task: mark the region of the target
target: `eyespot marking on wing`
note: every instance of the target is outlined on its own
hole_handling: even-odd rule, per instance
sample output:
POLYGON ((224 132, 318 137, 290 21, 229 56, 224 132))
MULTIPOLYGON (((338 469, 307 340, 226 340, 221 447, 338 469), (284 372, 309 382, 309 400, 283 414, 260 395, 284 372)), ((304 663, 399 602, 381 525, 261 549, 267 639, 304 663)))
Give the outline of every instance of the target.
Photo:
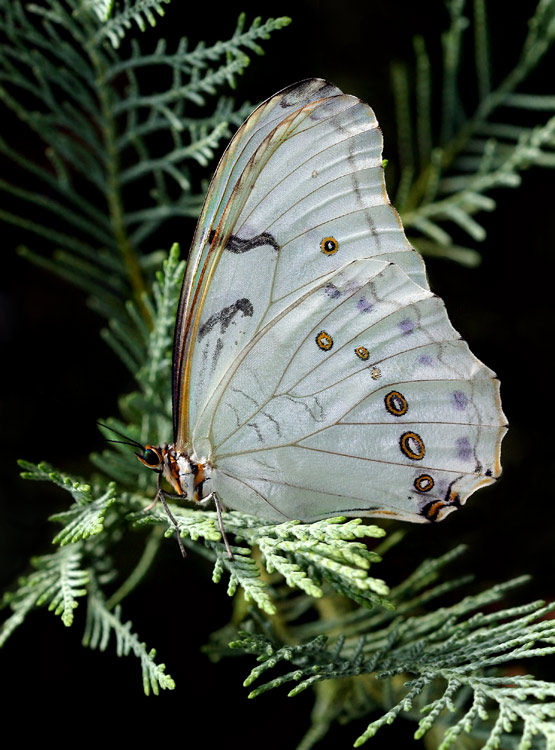
POLYGON ((357 357, 364 361, 368 360, 369 356, 369 352, 367 348, 363 346, 359 346, 354 349, 355 353, 357 357))
POLYGON ((337 252, 339 248, 339 244, 337 240, 332 236, 328 236, 321 240, 320 245, 321 252, 328 256, 333 255, 337 252))
POLYGON ((384 401, 386 409, 389 413, 397 417, 405 414, 408 409, 408 402, 400 392, 396 391, 391 391, 385 396, 384 401))
POLYGON ((427 505, 422 508, 421 515, 425 517, 428 520, 433 522, 437 519, 439 512, 446 504, 442 501, 436 501, 427 505))
POLYGON ((433 479, 430 475, 426 474, 422 474, 416 478, 414 482, 414 486, 416 490, 423 493, 428 492, 433 488, 435 483, 433 479))
POLYGON ((425 454, 425 447, 422 438, 414 432, 405 432, 401 437, 399 443, 401 451, 409 458, 413 460, 421 460, 425 454))
POLYGON ((330 350, 333 346, 333 339, 328 333, 324 331, 320 331, 316 337, 316 342, 319 348, 325 351, 330 350))

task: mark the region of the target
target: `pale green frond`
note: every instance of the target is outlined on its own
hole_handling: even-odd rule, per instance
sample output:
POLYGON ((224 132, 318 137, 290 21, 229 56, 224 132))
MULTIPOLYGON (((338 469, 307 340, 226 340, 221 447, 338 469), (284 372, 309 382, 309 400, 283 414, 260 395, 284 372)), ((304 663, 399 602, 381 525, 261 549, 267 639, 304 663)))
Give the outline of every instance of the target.
POLYGON ((107 38, 116 49, 135 24, 141 32, 147 28, 147 24, 154 28, 157 21, 157 16, 163 17, 165 13, 165 6, 172 0, 121 0, 114 5, 114 0, 101 0, 101 2, 90 3, 100 19, 104 23, 90 42, 96 44, 107 38))
MULTIPOLYGON (((390 704, 356 740, 355 746, 361 746, 383 727, 402 715, 418 722, 415 738, 420 738, 438 725, 444 728, 443 750, 451 747, 464 735, 486 734, 487 742, 483 747, 494 747, 510 733, 520 737, 519 748, 529 747, 530 736, 539 735, 550 738, 555 730, 555 684, 505 671, 507 665, 538 656, 547 656, 555 652, 555 623, 547 618, 555 605, 546 606, 541 602, 490 611, 486 615, 480 610, 503 597, 508 589, 523 581, 516 580, 473 596, 468 596, 453 605, 423 614, 419 613, 428 593, 424 587, 434 580, 440 568, 452 558, 452 554, 444 558, 424 563, 414 575, 392 592, 392 599, 405 600, 405 605, 394 613, 382 611, 349 614, 350 624, 342 617, 341 635, 309 637, 298 645, 281 645, 271 636, 247 632, 230 644, 232 648, 256 655, 261 664, 253 668, 244 684, 248 686, 261 679, 268 671, 287 663, 287 671, 251 690, 250 697, 255 697, 274 688, 293 682, 290 697, 325 682, 339 700, 341 684, 342 700, 356 700, 357 690, 365 685, 368 693, 366 712, 375 711, 381 700, 390 704), (409 607, 406 597, 412 591, 415 595, 409 607), (336 691, 329 680, 338 681, 336 691)), ((344 721, 350 719, 348 703, 340 710, 336 705, 331 715, 344 721)), ((329 633, 337 627, 330 621, 329 633)), ((358 716, 363 709, 364 702, 358 706, 358 716)))
POLYGON ((482 242, 487 235, 477 214, 497 208, 488 193, 499 187, 518 188, 521 183, 521 173, 532 166, 555 167, 555 147, 553 118, 542 122, 540 114, 553 111, 554 100, 551 95, 526 93, 520 89, 555 41, 555 3, 549 0, 539 2, 528 26, 528 33, 520 55, 498 85, 492 85, 487 13, 484 0, 474 0, 472 9, 462 0, 445 0, 451 23, 443 35, 441 123, 435 128, 431 104, 436 76, 423 39, 417 36, 414 41, 416 72, 414 84, 408 75, 406 66, 395 65, 391 70, 399 131, 399 173, 396 202, 409 237, 418 246, 420 234, 427 239, 420 245, 423 252, 465 263, 474 262, 450 236, 461 228, 473 241, 482 242), (461 81, 468 77, 463 40, 472 27, 477 96, 471 102, 468 94, 463 102, 461 81))
POLYGON ((69 544, 74 544, 79 541, 101 533, 104 529, 104 521, 107 511, 116 501, 116 486, 113 481, 102 495, 85 506, 79 505, 68 510, 51 516, 50 520, 63 523, 64 527, 53 539, 53 543, 63 546, 69 544))
MULTIPOLYGON (((261 594, 261 585, 257 579, 254 590, 252 578, 258 579, 260 573, 254 563, 246 558, 252 548, 259 549, 262 563, 268 575, 278 572, 290 588, 300 590, 311 596, 319 598, 325 594, 321 585, 324 581, 337 592, 367 607, 382 606, 391 609, 393 605, 386 599, 389 590, 384 581, 368 574, 371 564, 381 560, 380 556, 366 548, 365 544, 353 540, 360 538, 382 538, 386 532, 376 526, 362 524, 360 519, 347 520, 343 517, 327 519, 311 524, 292 521, 281 524, 273 524, 236 511, 225 515, 225 530, 248 543, 249 548, 232 547, 237 559, 229 561, 221 536, 216 512, 176 507, 171 510, 186 546, 193 548, 192 542, 199 540, 216 555, 215 579, 219 580, 226 567, 232 579, 227 593, 234 594, 238 585, 243 586, 247 598, 255 600, 267 613, 273 607, 266 596, 261 594)), ((130 518, 137 527, 162 523, 166 528, 165 534, 169 539, 176 533, 162 507, 155 507, 146 513, 133 514, 130 518)))
POLYGON ((92 649, 106 650, 112 635, 115 636, 117 656, 127 656, 132 652, 140 661, 141 665, 143 685, 145 695, 152 693, 158 696, 160 689, 174 690, 175 686, 174 680, 166 673, 164 664, 159 664, 155 661, 156 649, 147 649, 146 644, 131 630, 132 622, 123 623, 121 619, 121 609, 118 605, 113 611, 107 608, 105 601, 99 589, 95 585, 88 598, 87 622, 82 644, 92 649))
POLYGON ((114 5, 114 0, 82 0, 81 6, 83 10, 92 11, 96 14, 101 21, 107 21, 111 15, 114 5))
POLYGON ((229 580, 227 592, 229 596, 234 596, 238 588, 241 588, 247 602, 253 601, 264 612, 268 615, 274 615, 277 610, 271 596, 271 590, 266 581, 261 578, 260 570, 256 562, 251 556, 251 550, 241 547, 233 546, 232 550, 234 557, 233 561, 229 560, 228 552, 220 545, 210 545, 216 554, 216 561, 214 566, 212 578, 215 583, 219 582, 224 571, 229 574, 229 580))
POLYGON ((83 550, 79 544, 64 548, 59 548, 55 553, 35 558, 31 561, 35 571, 19 580, 17 590, 4 595, 3 606, 9 606, 14 613, 3 623, 0 633, 0 644, 1 646, 17 626, 21 624, 30 611, 41 606, 48 605, 48 610, 60 616, 64 625, 69 626, 73 624, 74 610, 78 605, 78 599, 88 594, 89 573, 81 568, 83 550))
POLYGON ((147 347, 147 358, 148 366, 139 374, 138 379, 144 386, 147 394, 152 389, 159 390, 161 381, 166 382, 170 368, 170 360, 169 353, 173 340, 173 333, 177 304, 186 263, 180 260, 180 248, 176 242, 172 247, 168 257, 163 266, 163 271, 158 271, 153 288, 153 298, 155 314, 154 325, 148 334, 147 347))
MULTIPOLYGON (((227 592, 229 596, 233 596, 240 585, 247 601, 253 601, 269 615, 275 612, 268 585, 261 577, 260 568, 251 556, 251 549, 232 545, 234 559, 230 560, 221 536, 216 513, 173 507, 172 512, 177 523, 180 535, 186 547, 193 549, 197 547, 191 543, 201 539, 206 549, 205 555, 214 562, 213 579, 216 583, 221 580, 224 570, 229 576, 227 592)), ((129 518, 136 527, 155 524, 162 524, 166 527, 165 536, 172 539, 176 531, 163 510, 157 507, 145 513, 134 513, 129 518)))
POLYGON ((91 486, 78 480, 76 478, 56 470, 46 462, 42 462, 37 465, 21 459, 18 463, 24 470, 21 474, 22 478, 38 481, 48 481, 52 482, 70 493, 74 499, 75 503, 80 506, 88 506, 93 500, 91 486))

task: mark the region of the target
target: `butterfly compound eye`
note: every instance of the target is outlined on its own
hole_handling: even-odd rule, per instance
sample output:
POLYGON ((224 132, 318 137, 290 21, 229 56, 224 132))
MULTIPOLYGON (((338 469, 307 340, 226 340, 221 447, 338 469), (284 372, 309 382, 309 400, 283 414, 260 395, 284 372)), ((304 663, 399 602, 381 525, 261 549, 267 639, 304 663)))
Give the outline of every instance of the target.
POLYGON ((146 447, 142 455, 142 456, 137 455, 141 461, 150 468, 154 468, 158 467, 162 463, 162 459, 159 452, 155 449, 150 447, 146 447))

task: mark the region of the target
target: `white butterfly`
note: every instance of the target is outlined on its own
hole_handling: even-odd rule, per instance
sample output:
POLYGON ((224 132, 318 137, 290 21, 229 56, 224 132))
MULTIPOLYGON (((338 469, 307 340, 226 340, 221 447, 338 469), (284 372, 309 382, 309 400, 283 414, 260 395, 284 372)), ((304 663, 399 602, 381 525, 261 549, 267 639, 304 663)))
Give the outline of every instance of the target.
POLYGON ((422 259, 407 242, 399 216, 387 197, 382 166, 382 134, 369 106, 321 79, 309 79, 288 87, 259 106, 236 133, 223 156, 212 180, 194 237, 182 291, 174 342, 173 375, 174 442, 159 449, 148 445, 140 459, 158 473, 166 478, 178 494, 199 501, 207 497, 224 506, 276 522, 292 519, 310 521, 338 515, 391 517, 416 522, 440 520, 500 475, 500 444, 506 428, 496 375, 473 355, 450 323, 442 301, 429 290, 422 259))

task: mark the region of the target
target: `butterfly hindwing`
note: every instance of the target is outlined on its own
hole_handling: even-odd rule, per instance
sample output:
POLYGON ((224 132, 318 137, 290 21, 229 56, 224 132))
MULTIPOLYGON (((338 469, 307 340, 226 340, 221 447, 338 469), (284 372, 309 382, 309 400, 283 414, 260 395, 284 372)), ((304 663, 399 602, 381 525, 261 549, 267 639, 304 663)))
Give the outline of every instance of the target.
POLYGON ((331 514, 375 515, 377 511, 412 520, 430 520, 463 503, 470 493, 499 474, 499 445, 505 429, 500 418, 498 383, 491 371, 475 358, 450 324, 441 300, 412 281, 396 264, 361 259, 347 265, 271 321, 248 345, 215 391, 196 427, 193 443, 208 436, 217 468, 213 485, 230 507, 242 509, 256 495, 258 504, 267 506, 258 514, 275 516, 275 507, 285 517, 312 520, 331 514))

